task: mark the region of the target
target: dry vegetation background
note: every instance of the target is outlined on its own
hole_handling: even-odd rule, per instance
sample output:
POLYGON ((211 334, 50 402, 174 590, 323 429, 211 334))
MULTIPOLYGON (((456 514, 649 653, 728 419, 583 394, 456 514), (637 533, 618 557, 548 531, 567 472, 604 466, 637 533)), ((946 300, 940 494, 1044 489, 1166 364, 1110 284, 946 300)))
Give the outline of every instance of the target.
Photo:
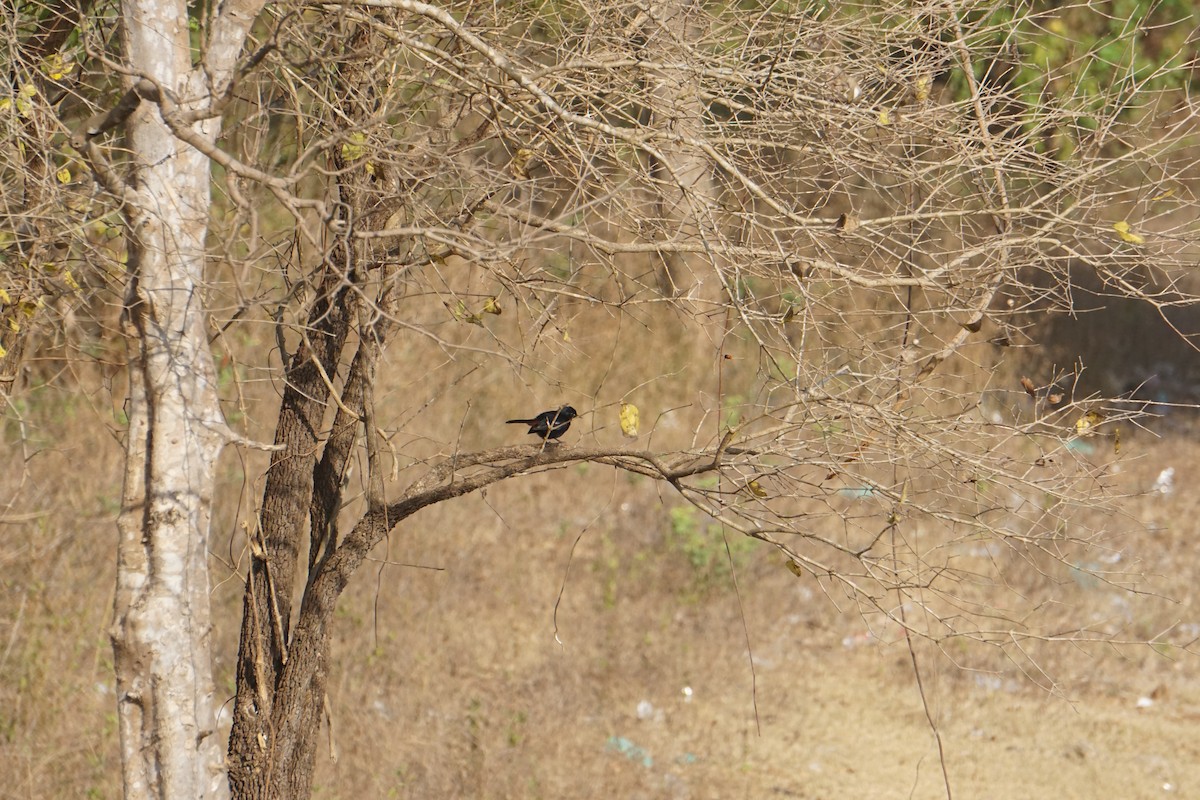
MULTIPOLYGON (((726 298, 669 304, 650 256, 659 232, 633 225, 672 187, 625 146, 557 120, 429 18, 413 22, 397 74, 446 67, 448 92, 399 125, 337 82, 271 95, 328 22, 317 13, 278 18, 286 52, 245 85, 223 146, 263 168, 285 173, 296 129, 323 114, 309 163, 366 158, 407 191, 404 211, 478 259, 432 251, 420 235, 406 240, 402 322, 382 358, 375 395, 389 497, 395 497, 437 460, 529 439, 506 421, 568 402, 582 412, 562 446, 623 445, 616 414, 622 400, 641 408, 640 446, 658 451, 711 446, 730 425, 769 417, 800 383, 825 392, 786 433, 819 463, 746 460, 806 553, 827 554, 809 534, 850 550, 878 535, 876 560, 840 560, 847 573, 903 563, 904 619, 935 636, 960 623, 960 636, 912 642, 919 672, 885 589, 876 608, 835 580, 792 573, 778 550, 728 530, 666 485, 594 462, 559 466, 423 510, 395 529, 341 599, 330 653, 329 708, 313 791, 316 797, 893 798, 947 796, 935 732, 957 797, 1200 797, 1200 689, 1194 681, 1200 614, 1195 607, 1199 370, 1194 274, 1195 145, 1188 115, 1164 102, 1158 125, 1179 127, 1178 148, 1143 176, 1091 139, 1090 161, 1066 173, 1016 125, 994 141, 1023 170, 1014 239, 1029 234, 1004 293, 988 295, 999 231, 979 128, 945 82, 933 86, 921 58, 949 72, 958 52, 933 35, 883 78, 851 54, 809 42, 826 73, 800 64, 777 96, 748 97, 765 63, 722 50, 703 86, 729 104, 717 149, 794 206, 775 208, 720 172, 721 217, 709 233, 738 273, 726 298), (962 332, 976 312, 987 319, 927 385, 910 393, 898 376, 962 332), (497 199, 479 230, 450 230, 463 200, 482 185, 497 199), (1123 396, 1098 435, 1074 436, 1075 422, 1098 396, 1123 396), (856 64, 873 80, 862 106, 828 94, 856 64), (1113 298, 1119 278, 1159 289, 1178 309, 1113 298), (951 266, 962 276, 913 294, 887 283, 951 266), (1125 248, 1110 228, 1133 208, 1150 245, 1125 248), (881 436, 914 393, 901 424, 953 453, 881 436), (733 107, 760 103, 762 128, 745 133, 733 107), (1054 181, 1088 186, 1077 206, 1057 201, 1054 181), (850 142, 835 170, 825 149, 830 129, 850 142), (513 166, 524 145, 537 141, 540 164, 513 166), (495 295, 504 313, 462 318, 495 295), (478 112, 476 92, 488 93, 500 111, 478 112), (827 271, 827 259, 861 268, 849 276, 827 271), (1066 406, 1048 409, 1050 387, 1062 387, 1066 406), (1027 470, 989 481, 985 467, 1027 470), (918 588, 941 563, 936 593, 918 588), (552 215, 557 230, 520 216, 552 215)), ((116 323, 123 269, 115 213, 51 256, 91 263, 86 305, 54 274, 11 273, 61 290, 46 303, 56 315, 21 344, 24 358, 0 425, 0 798, 119 797, 111 627, 127 379, 116 323)), ((274 311, 305 292, 298 275, 319 262, 267 190, 247 180, 240 208, 218 180, 211 247, 212 340, 226 419, 248 438, 271 441, 283 386, 274 311)), ((266 454, 229 447, 221 458, 210 547, 217 695, 232 699, 250 526, 262 494, 266 454)), ((627 41, 602 23, 587 29, 598 65, 563 75, 554 90, 586 112, 601 95, 588 80, 613 80, 612 97, 636 90, 657 111, 641 76, 608 68, 627 41)), ((518 4, 518 21, 489 31, 531 75, 540 64, 538 13, 518 4)), ((47 178, 45 208, 100 205, 77 159, 74 182, 47 178)), ((754 494, 726 477, 698 481, 698 493, 753 513, 754 494)), ((883 63, 892 56, 867 25, 835 31, 883 63)), ((366 41, 390 29, 372 17, 330 15, 366 41)), ((347 525, 363 513, 361 452, 341 519, 347 525)), ((663 134, 635 108, 602 109, 648 138, 663 134)), ((1106 120, 1122 150, 1139 132, 1115 111, 1106 120)), ((315 169, 292 189, 321 197, 330 173, 315 169)), ((304 319, 293 306, 282 316, 289 347, 304 319)), ((400 77, 380 93, 407 115, 400 77)), ((52 113, 24 125, 63 135, 52 113)), ((338 179, 368 183, 353 162, 338 179)), ((227 739, 232 701, 222 708, 222 740, 227 739)), ((357 66, 360 52, 333 54, 357 66)))
MULTIPOLYGON (((796 579, 772 550, 729 536, 652 482, 587 463, 515 480, 415 517, 403 525, 342 603, 333 646, 332 729, 318 761, 316 797, 938 797, 945 791, 901 634, 812 578, 796 579), (737 572, 736 588, 728 570, 726 540, 737 572)), ((1108 586, 1091 575, 1058 572, 1007 547, 973 555, 998 562, 1003 582, 992 597, 1023 596, 1068 621, 1085 617, 1123 639, 1157 639, 1162 645, 1094 648, 1028 643, 1029 661, 1015 665, 995 651, 920 647, 926 687, 958 797, 1187 797, 1200 790, 1200 700, 1194 656, 1182 649, 1200 634, 1194 595, 1197 444, 1187 412, 1176 411, 1127 436, 1119 457, 1101 440, 1085 456, 1114 474, 1113 489, 1137 495, 1121 503, 1122 516, 1079 522, 1108 531, 1112 567, 1146 575, 1143 594, 1108 586), (1175 468, 1174 492, 1152 491, 1162 469, 1175 468)), ((4 496, 19 499, 4 514, 0 742, 5 798, 118 797, 110 643, 120 409, 94 388, 121 379, 116 366, 46 358, 38 371, 68 370, 71 390, 33 385, 5 422, 4 496)), ((681 345, 637 330, 626 348, 614 327, 582 310, 571 326, 573 348, 550 375, 474 372, 413 417, 388 419, 397 441, 441 437, 477 449, 522 437, 502 420, 563 399, 586 411, 565 444, 614 441, 619 435, 606 395, 634 387, 656 440, 687 436, 690 383, 705 377, 662 367, 681 356, 681 345)), ((230 697, 245 555, 240 527, 265 464, 230 452, 221 460, 221 499, 212 541, 218 692, 230 697)), ((380 375, 383 413, 410 413, 408 397, 448 365, 436 347, 396 347, 380 375)), ((245 430, 266 437, 277 388, 267 378, 230 374, 226 388, 231 414, 248 407, 245 430)), ((1011 379, 998 381, 999 413, 1028 414, 1028 400, 1011 379)), ((1133 319, 1129 339, 1165 334, 1150 318, 1133 319)), ((866 500, 834 500, 851 515, 866 500)), ((401 460, 398 485, 415 466, 401 460)), ((240 347, 270 347, 250 337, 240 347)))

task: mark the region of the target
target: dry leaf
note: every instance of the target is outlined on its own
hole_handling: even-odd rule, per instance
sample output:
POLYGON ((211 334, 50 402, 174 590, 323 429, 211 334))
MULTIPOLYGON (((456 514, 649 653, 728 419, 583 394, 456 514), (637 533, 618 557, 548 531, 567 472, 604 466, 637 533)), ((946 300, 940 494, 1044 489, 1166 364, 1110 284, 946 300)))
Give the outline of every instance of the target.
POLYGON ((1133 232, 1128 222, 1124 221, 1113 223, 1112 227, 1123 241, 1133 244, 1141 244, 1145 241, 1143 237, 1133 232))
POLYGON ((66 60, 61 53, 52 53, 44 59, 41 68, 45 75, 54 81, 60 81, 65 75, 68 70, 68 65, 66 60))
POLYGON ((32 319, 40 308, 44 305, 41 298, 33 299, 23 298, 18 302, 18 307, 26 317, 32 319))
POLYGON ((1086 413, 1076 421, 1075 426, 1077 434, 1082 435, 1087 435, 1093 432, 1093 429, 1103 421, 1104 417, 1100 412, 1093 410, 1086 413))
POLYGON ((932 77, 927 73, 922 73, 915 78, 913 86, 913 94, 918 103, 923 103, 930 99, 932 85, 932 77))
POLYGON ((639 431, 640 414, 638 409, 635 405, 623 402, 620 406, 619 417, 620 427, 624 436, 628 438, 637 438, 639 431))
POLYGON ((1031 397, 1036 397, 1037 389, 1033 382, 1027 377, 1023 376, 1020 380, 1020 384, 1026 393, 1031 397))
POLYGON ((349 134, 348 141, 342 144, 341 151, 342 161, 349 162, 362 158, 366 154, 367 150, 366 146, 367 138, 365 133, 360 131, 356 131, 349 134))
POLYGON ((453 306, 448 303, 443 303, 457 321, 483 326, 482 319, 477 315, 469 311, 462 300, 458 300, 453 306))
POLYGON ((521 148, 514 155, 509 165, 510 173, 516 180, 525 180, 529 178, 528 167, 537 155, 535 151, 527 148, 521 148))

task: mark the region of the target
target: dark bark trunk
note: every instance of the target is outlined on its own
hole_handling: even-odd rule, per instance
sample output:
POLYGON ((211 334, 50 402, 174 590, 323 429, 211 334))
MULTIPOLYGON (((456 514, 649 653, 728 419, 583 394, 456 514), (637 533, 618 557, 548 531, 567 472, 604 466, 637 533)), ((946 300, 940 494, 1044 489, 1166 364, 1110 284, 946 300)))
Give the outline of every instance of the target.
MULTIPOLYGON (((279 679, 287 658, 291 603, 300 546, 313 492, 314 474, 330 392, 321 370, 332 379, 349 333, 350 321, 343 278, 348 264, 330 264, 321 295, 310 312, 308 334, 292 358, 280 411, 275 442, 284 447, 274 454, 264 489, 259 532, 251 532, 253 559, 245 593, 237 672, 237 690, 228 759, 231 786, 237 797, 305 797, 285 789, 294 783, 296 769, 312 773, 311 747, 302 762, 288 756, 295 748, 293 725, 280 726, 280 720, 297 720, 314 731, 319 728, 320 694, 315 707, 298 708, 276 698, 279 679)), ((323 665, 318 671, 324 684, 323 665)))

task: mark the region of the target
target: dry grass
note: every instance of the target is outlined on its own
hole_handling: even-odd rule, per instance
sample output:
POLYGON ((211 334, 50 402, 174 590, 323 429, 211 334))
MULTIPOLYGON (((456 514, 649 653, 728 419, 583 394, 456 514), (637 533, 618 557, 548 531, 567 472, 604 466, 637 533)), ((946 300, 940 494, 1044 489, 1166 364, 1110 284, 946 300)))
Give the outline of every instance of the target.
MULTIPOLYGON (((662 487, 591 463, 526 477, 421 513, 404 523, 343 598, 334 634, 331 691, 335 760, 320 757, 316 797, 938 797, 943 789, 902 636, 811 578, 796 579, 767 548, 729 538, 738 580, 735 593, 721 531, 662 487)), ((1200 448, 1183 413, 1126 439, 1119 459, 1108 440, 1095 440, 1088 463, 1114 462, 1114 488, 1134 494, 1119 517, 1078 521, 1105 535, 1094 552, 1139 580, 1136 593, 1001 547, 963 554, 1000 575, 973 590, 995 608, 1088 624, 1118 639, 1161 641, 1156 647, 1023 643, 1025 658, 959 642, 919 645, 930 701, 947 746, 953 787, 963 796, 1158 797, 1169 783, 1181 797, 1200 788, 1195 745, 1200 695, 1186 680, 1195 658, 1180 648, 1200 634, 1200 617, 1193 606, 1195 474, 1200 448), (1167 466, 1176 468, 1174 493, 1146 493, 1167 466)), ((0 759, 10 768, 0 798, 116 797, 120 794, 108 642, 120 452, 115 409, 91 398, 100 378, 80 373, 78 394, 47 388, 31 391, 5 422, 6 460, 0 495, 14 499, 3 512, 0 682, 0 759)), ((655 446, 679 446, 715 412, 702 371, 674 372, 669 364, 685 357, 660 336, 649 354, 641 331, 615 331, 579 311, 568 344, 526 371, 471 372, 414 343, 392 349, 379 395, 399 461, 395 492, 422 469, 421 459, 520 438, 500 420, 563 400, 597 411, 574 426, 567 441, 616 440, 613 404, 634 386, 655 446), (432 377, 468 374, 414 417, 412 397, 426 397, 432 377)), ((244 565, 239 527, 261 490, 262 456, 226 453, 213 537, 218 694, 230 698, 244 565)), ((248 433, 267 439, 275 389, 247 368, 233 345, 226 394, 248 433)))

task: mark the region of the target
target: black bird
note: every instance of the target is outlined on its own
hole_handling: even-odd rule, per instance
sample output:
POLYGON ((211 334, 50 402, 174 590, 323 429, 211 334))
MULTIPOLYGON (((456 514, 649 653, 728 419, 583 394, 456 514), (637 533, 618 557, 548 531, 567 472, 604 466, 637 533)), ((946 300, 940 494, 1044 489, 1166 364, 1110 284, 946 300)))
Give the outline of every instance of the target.
POLYGON ((505 424, 529 424, 529 434, 535 434, 540 436, 545 440, 558 439, 568 430, 571 420, 577 416, 577 411, 568 404, 558 409, 543 412, 531 419, 515 419, 507 420, 505 424))

